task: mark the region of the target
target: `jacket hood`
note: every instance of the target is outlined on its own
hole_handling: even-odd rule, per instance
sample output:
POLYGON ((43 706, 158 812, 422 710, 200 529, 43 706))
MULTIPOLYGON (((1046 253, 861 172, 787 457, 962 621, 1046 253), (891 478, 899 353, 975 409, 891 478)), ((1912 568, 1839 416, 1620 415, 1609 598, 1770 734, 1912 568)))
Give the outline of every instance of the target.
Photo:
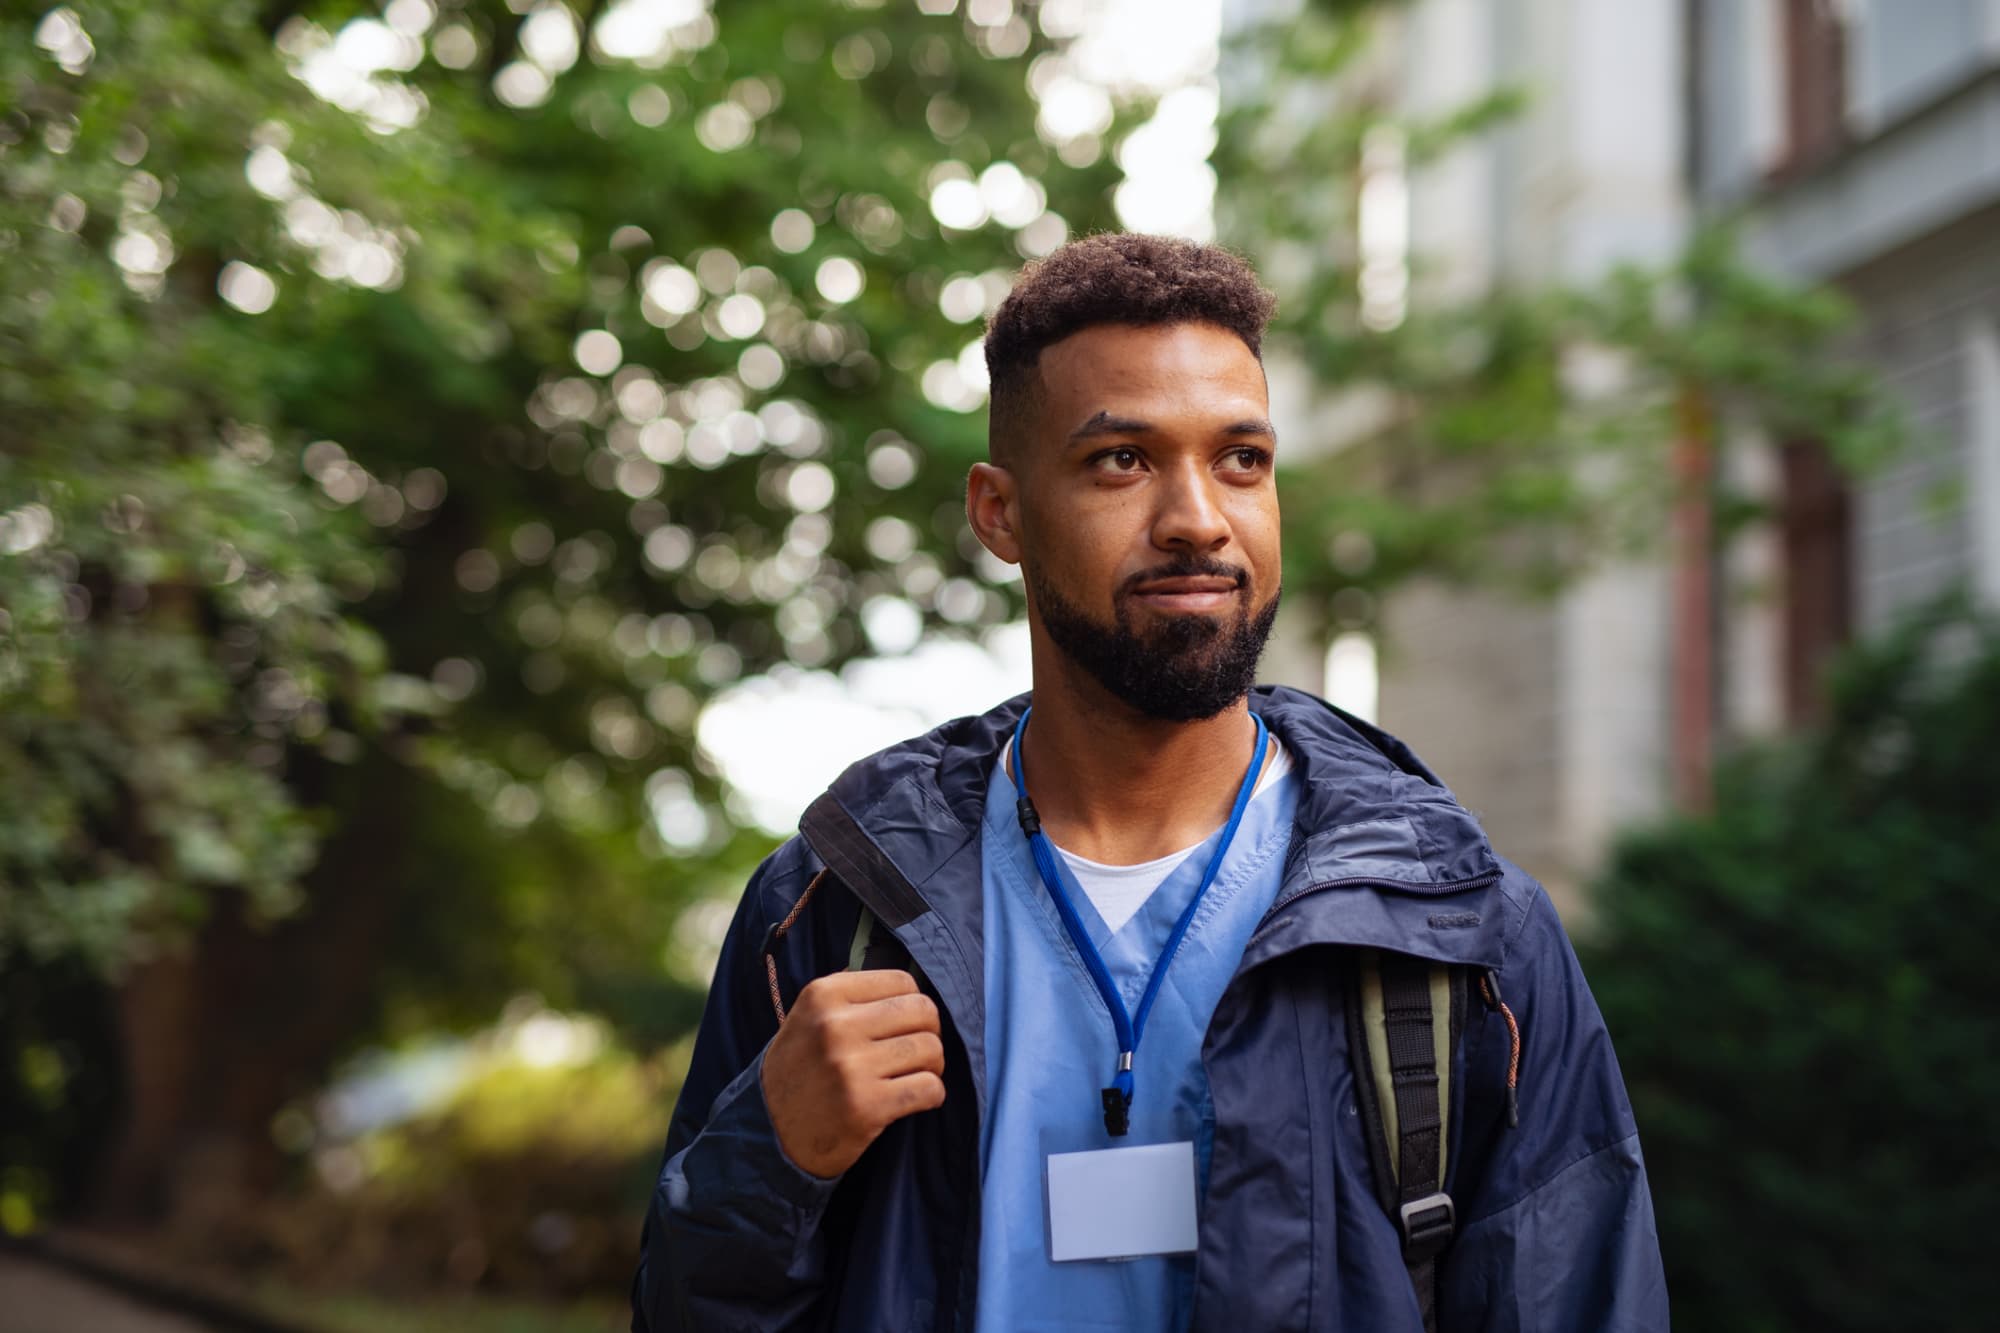
MULTIPOLYGON (((1302 784, 1297 817, 1298 833, 1288 859, 1282 902, 1307 887, 1366 884, 1417 894, 1449 893, 1498 879, 1502 868, 1477 821, 1402 741, 1305 692, 1264 685, 1251 692, 1250 704, 1291 752, 1302 784)), ((1024 693, 981 715, 957 719, 851 765, 807 812, 800 827, 813 849, 893 929, 943 904, 926 891, 957 858, 975 849, 991 767, 1031 698, 1024 693)))

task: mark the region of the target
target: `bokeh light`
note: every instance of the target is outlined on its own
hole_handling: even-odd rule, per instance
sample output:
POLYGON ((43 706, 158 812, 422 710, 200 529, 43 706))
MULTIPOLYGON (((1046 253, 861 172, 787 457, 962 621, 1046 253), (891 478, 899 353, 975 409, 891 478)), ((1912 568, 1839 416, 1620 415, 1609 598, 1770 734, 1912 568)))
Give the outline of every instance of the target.
POLYGON ((865 274, 857 263, 845 257, 836 256, 823 260, 815 273, 815 284, 820 294, 831 303, 844 304, 858 298, 865 285, 865 274))

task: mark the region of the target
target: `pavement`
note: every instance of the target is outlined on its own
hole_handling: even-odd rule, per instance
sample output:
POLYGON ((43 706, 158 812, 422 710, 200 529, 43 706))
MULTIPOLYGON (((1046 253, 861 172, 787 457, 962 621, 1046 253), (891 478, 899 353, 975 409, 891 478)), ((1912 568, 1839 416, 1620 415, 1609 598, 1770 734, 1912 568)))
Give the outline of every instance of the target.
POLYGON ((216 1326, 152 1308, 68 1270, 16 1253, 0 1253, 0 1333, 212 1333, 216 1326))

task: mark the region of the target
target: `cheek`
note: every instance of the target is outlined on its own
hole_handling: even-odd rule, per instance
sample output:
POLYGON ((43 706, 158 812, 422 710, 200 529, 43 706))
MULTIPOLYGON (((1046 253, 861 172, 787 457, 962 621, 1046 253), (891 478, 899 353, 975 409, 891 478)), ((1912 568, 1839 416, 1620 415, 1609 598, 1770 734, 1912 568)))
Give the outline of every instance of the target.
POLYGON ((1129 512, 1130 507, 1101 503, 1103 496, 1087 491, 1079 496, 1036 504, 1033 515, 1031 552, 1045 574, 1073 585, 1085 583, 1109 569, 1117 569, 1135 537, 1144 538, 1143 516, 1129 512))
POLYGON ((1280 564, 1280 514, 1275 494, 1245 495, 1243 504, 1236 514, 1235 536, 1254 572, 1266 583, 1275 582, 1280 564))
POLYGON ((1049 568, 1082 598, 1093 598, 1102 585, 1107 585, 1120 562, 1117 551, 1104 542, 1102 530, 1086 524, 1080 524, 1051 536, 1049 568))

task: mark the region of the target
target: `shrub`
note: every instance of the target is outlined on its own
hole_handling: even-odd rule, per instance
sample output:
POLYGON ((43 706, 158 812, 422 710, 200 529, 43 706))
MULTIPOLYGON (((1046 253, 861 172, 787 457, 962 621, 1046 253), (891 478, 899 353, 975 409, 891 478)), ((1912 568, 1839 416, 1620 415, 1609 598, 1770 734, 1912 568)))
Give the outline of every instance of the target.
POLYGON ((1739 756, 1718 777, 1714 810, 1625 838, 1598 890, 1597 934, 1584 959, 1619 1052, 1642 1130, 1678 1327, 1708 1330, 1989 1328, 1992 1305, 1985 1274, 2000 1128, 2000 1001, 1990 957, 2000 934, 2000 629, 1950 606, 1935 607, 1883 642, 1852 652, 1833 672, 1826 721, 1804 735, 1739 756))
POLYGON ((612 1046, 579 1063, 537 1067, 509 1059, 490 1060, 438 1110, 327 1148, 352 1165, 310 1172, 300 1188, 197 1223, 184 1219, 174 1237, 192 1259, 313 1293, 373 1293, 379 1297, 483 1293, 533 1299, 622 1301, 636 1265, 641 1224, 687 1050, 684 1045, 643 1060, 612 1046))

